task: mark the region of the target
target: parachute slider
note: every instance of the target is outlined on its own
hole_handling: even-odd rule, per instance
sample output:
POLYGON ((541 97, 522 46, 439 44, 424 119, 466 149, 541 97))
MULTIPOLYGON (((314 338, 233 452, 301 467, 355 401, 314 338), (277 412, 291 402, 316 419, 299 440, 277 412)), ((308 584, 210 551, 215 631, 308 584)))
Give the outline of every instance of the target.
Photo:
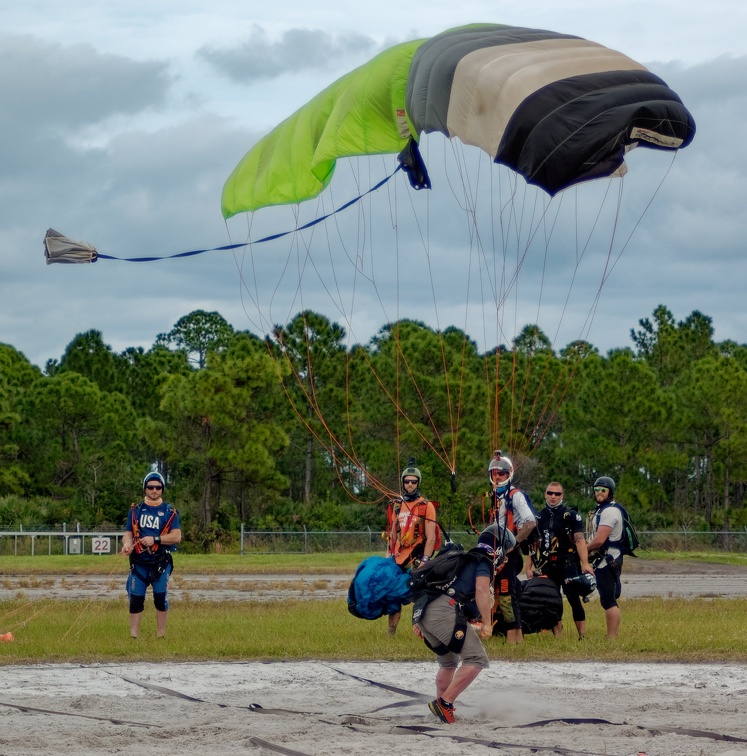
POLYGON ((406 146, 398 155, 398 159, 409 180, 412 187, 417 190, 431 188, 431 183, 428 172, 419 150, 417 142, 411 137, 406 146))
POLYGON ((72 240, 51 228, 46 231, 44 242, 46 264, 59 263, 92 263, 97 261, 99 255, 95 247, 84 242, 72 240))

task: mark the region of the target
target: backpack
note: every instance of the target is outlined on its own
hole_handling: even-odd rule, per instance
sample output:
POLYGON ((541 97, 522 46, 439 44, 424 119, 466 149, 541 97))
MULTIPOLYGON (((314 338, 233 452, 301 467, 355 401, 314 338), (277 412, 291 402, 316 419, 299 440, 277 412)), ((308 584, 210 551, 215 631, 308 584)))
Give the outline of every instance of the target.
MULTIPOLYGON (((409 583, 410 591, 415 599, 425 593, 434 598, 441 593, 455 596, 452 586, 468 562, 473 560, 490 559, 484 554, 475 550, 465 551, 462 545, 447 542, 442 549, 423 566, 410 572, 409 583)), ((459 596, 458 600, 463 601, 472 597, 459 596)))
MULTIPOLYGON (((622 505, 615 501, 609 504, 615 507, 621 512, 623 521, 623 530, 621 539, 614 541, 608 539, 607 544, 615 547, 619 549, 622 555, 637 557, 634 551, 640 546, 640 542, 633 524, 627 511, 622 505)), ((598 522, 599 512, 597 512, 597 524, 598 522)))
MULTIPOLYGON (((553 629, 561 621, 563 614, 563 598, 556 584, 549 578, 542 576, 536 576, 528 580, 520 582, 520 588, 518 598, 523 634, 527 635, 553 629)), ((499 611, 495 617, 493 635, 505 636, 509 628, 499 611)))

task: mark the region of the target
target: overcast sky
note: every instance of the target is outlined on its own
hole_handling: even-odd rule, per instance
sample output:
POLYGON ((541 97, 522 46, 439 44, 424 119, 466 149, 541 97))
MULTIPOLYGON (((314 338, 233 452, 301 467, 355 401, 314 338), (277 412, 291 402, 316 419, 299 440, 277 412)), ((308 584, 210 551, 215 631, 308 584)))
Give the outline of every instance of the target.
MULTIPOLYGON (((356 4, 346 0, 274 3, 116 0, 65 3, 34 0, 0 7, 0 132, 4 154, 0 184, 0 342, 11 344, 39 366, 59 356, 77 333, 96 328, 117 352, 129 346, 150 347, 157 334, 170 330, 178 318, 196 309, 217 310, 237 328, 258 331, 307 305, 343 322, 362 341, 389 319, 407 314, 436 326, 463 326, 483 347, 510 340, 522 323, 537 321, 559 348, 580 334, 603 350, 630 345, 629 330, 663 303, 680 319, 697 309, 713 318, 717 338, 747 342, 747 261, 744 255, 747 235, 747 4, 740 0, 707 3, 537 0, 527 3, 413 1, 356 4), (373 201, 342 213, 327 229, 313 232, 324 249, 343 256, 330 270, 297 271, 291 240, 266 251, 255 244, 253 254, 218 252, 177 260, 140 264, 101 260, 94 265, 44 265, 42 241, 48 227, 119 257, 171 254, 245 240, 247 217, 224 222, 219 208, 222 185, 240 158, 260 137, 338 77, 390 45, 472 22, 508 23, 576 34, 625 52, 657 73, 680 95, 697 123, 696 140, 673 161, 634 150, 622 189, 627 203, 618 220, 602 219, 607 235, 585 244, 599 196, 578 192, 558 203, 575 210, 552 230, 555 244, 527 259, 500 314, 466 304, 481 281, 469 275, 475 236, 442 203, 454 199, 454 173, 436 184, 427 199, 415 197, 400 174, 373 201), (359 269, 371 276, 368 242, 384 227, 395 236, 375 240, 398 255, 399 282, 386 278, 395 270, 381 258, 374 288, 345 268, 345 257, 362 257, 359 269), (579 268, 567 263, 567 255, 584 260, 579 268), (608 272, 597 307, 594 298, 608 272)), ((328 210, 366 188, 395 169, 395 156, 339 169, 324 206, 328 210)), ((292 228, 292 208, 255 216, 250 236, 292 228)), ((437 175, 444 145, 430 144, 425 149, 437 175)), ((320 210, 314 203, 301 211, 309 218, 320 210)))

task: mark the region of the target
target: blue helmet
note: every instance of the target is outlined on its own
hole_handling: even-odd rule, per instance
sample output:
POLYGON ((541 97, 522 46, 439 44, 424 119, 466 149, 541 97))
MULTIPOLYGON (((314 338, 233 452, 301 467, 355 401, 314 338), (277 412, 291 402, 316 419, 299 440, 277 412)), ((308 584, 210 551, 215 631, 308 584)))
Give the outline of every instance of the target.
POLYGON ((142 485, 144 490, 149 481, 154 480, 158 480, 165 489, 165 481, 163 476, 159 472, 153 471, 150 472, 144 477, 142 485))

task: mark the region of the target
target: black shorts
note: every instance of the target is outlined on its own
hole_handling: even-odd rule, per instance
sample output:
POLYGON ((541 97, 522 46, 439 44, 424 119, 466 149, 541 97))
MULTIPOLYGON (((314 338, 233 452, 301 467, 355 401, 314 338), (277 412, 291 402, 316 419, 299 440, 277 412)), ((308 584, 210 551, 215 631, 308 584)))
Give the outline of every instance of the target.
POLYGON ((621 593, 621 582, 620 578, 622 569, 623 558, 621 556, 616 559, 605 562, 595 569, 595 576, 597 583, 597 588, 602 608, 606 610, 618 606, 617 601, 620 597, 621 593))

